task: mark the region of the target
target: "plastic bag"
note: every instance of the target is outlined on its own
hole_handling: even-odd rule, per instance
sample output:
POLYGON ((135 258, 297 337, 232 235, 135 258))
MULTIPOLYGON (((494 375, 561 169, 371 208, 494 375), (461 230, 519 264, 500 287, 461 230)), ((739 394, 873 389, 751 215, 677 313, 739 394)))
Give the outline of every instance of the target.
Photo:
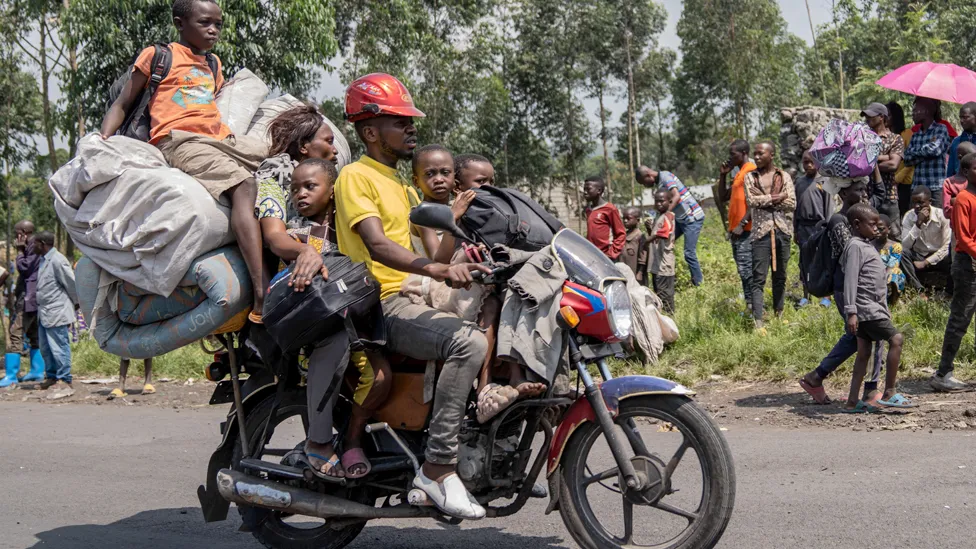
POLYGON ((820 175, 829 177, 852 178, 870 175, 874 170, 882 145, 880 137, 862 122, 853 123, 840 119, 832 119, 817 136, 810 150, 820 175))
POLYGON ((216 103, 221 115, 222 120, 235 135, 242 135, 246 133, 253 117, 261 104, 265 101, 270 91, 267 85, 259 78, 247 69, 242 69, 223 85, 216 97, 216 103))

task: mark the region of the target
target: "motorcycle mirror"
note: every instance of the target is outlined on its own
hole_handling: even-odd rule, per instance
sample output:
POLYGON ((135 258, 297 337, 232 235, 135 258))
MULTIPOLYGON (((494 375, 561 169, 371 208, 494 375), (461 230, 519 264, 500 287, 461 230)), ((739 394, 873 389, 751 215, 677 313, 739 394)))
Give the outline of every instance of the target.
POLYGON ((443 230, 464 241, 471 242, 470 238, 464 234, 454 221, 454 216, 450 207, 442 204, 437 204, 426 202, 422 202, 411 210, 409 217, 410 222, 421 227, 443 230))

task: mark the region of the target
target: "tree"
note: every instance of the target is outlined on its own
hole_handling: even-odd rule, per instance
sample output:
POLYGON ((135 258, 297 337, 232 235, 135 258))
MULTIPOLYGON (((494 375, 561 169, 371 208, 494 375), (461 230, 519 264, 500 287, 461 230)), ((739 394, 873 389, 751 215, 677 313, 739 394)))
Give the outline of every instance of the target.
MULTIPOLYGON (((213 51, 222 59, 225 77, 246 66, 270 85, 290 94, 305 95, 317 82, 317 70, 336 53, 334 1, 329 0, 223 0, 222 4, 224 25, 221 39, 213 51)), ((84 115, 91 120, 101 120, 107 106, 107 90, 141 50, 154 42, 177 40, 176 30, 172 25, 171 0, 75 0, 65 12, 66 40, 80 48, 78 66, 68 88, 69 101, 84 105, 84 115)))
POLYGON ((799 96, 799 74, 797 69, 806 47, 800 39, 788 32, 776 0, 686 0, 677 28, 682 58, 672 89, 678 122, 678 148, 683 152, 686 161, 703 160, 695 155, 701 151, 695 147, 714 134, 715 127, 731 126, 734 136, 749 137, 773 122, 780 107, 794 103, 799 96))
POLYGON ((20 63, 21 57, 11 39, 13 35, 9 19, 0 19, 0 74, 5 75, 0 80, 0 96, 3 100, 0 104, 0 161, 3 165, 3 177, 5 194, 6 226, 6 257, 10 258, 10 248, 12 229, 11 207, 13 203, 13 192, 11 186, 11 175, 22 164, 31 159, 35 151, 33 136, 40 130, 41 113, 40 96, 35 78, 23 69, 20 63))

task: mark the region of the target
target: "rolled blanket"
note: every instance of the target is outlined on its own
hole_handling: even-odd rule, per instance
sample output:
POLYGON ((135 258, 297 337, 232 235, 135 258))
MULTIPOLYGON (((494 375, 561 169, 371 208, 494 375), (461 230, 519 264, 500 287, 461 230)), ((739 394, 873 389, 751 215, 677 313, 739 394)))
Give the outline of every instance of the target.
POLYGON ((172 295, 164 297, 108 277, 100 267, 87 257, 81 259, 76 268, 76 286, 82 311, 95 339, 103 350, 121 357, 136 359, 150 358, 175 350, 211 334, 251 305, 252 291, 247 269, 239 250, 234 246, 227 246, 205 254, 194 260, 172 295))

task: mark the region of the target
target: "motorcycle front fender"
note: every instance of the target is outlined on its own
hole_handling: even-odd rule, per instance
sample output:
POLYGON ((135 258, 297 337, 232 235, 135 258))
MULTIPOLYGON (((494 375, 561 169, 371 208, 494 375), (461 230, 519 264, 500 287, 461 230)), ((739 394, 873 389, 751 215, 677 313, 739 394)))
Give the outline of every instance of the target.
MULTIPOLYGON (((615 378, 600 384, 600 389, 609 411, 614 418, 618 415, 620 402, 629 398, 647 395, 672 395, 691 396, 695 393, 682 385, 666 379, 650 376, 635 375, 615 378)), ((582 396, 568 409, 556 430, 549 450, 547 476, 551 476, 557 470, 567 442, 578 427, 588 421, 596 421, 595 413, 588 399, 582 396)))

